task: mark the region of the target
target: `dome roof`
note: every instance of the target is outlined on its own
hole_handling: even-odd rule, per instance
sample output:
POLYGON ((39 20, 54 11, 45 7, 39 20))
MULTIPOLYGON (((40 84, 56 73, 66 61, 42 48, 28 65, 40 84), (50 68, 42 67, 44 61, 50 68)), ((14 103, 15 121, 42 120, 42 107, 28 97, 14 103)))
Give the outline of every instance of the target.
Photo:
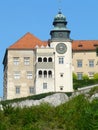
POLYGON ((66 18, 61 12, 60 10, 58 13, 54 18, 54 22, 65 22, 66 20, 66 18))

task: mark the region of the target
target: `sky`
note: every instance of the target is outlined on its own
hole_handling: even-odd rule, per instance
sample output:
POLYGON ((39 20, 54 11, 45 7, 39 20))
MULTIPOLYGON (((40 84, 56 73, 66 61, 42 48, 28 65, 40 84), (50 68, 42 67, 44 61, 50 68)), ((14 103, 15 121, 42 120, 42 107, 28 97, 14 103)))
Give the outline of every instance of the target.
POLYGON ((0 80, 0 97, 4 96, 3 95, 3 66, 2 62, 5 54, 6 49, 11 45, 13 44, 28 32, 32 33, 34 35, 40 39, 42 40, 46 40, 50 39, 50 32, 53 28, 52 24, 54 19, 60 8, 62 12, 66 17, 67 23, 68 21, 67 28, 72 31, 70 36, 72 40, 98 40, 98 0, 0 0, 0 75, 1 73, 0 80))

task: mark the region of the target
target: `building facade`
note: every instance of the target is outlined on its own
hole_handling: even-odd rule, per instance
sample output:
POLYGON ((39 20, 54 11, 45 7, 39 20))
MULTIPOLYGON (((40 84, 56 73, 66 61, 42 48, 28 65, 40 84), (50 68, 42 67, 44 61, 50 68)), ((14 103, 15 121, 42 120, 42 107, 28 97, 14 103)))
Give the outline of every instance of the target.
POLYGON ((54 28, 54 29, 50 31, 50 33, 51 37, 49 41, 45 42, 42 41, 37 38, 33 35, 29 33, 28 33, 19 40, 14 44, 9 47, 6 51, 5 56, 3 61, 4 67, 4 99, 10 99, 23 97, 28 96, 33 94, 37 94, 49 92, 72 92, 73 90, 72 77, 72 42, 69 36, 71 31, 66 28, 67 22, 65 17, 60 11, 55 17, 53 22, 54 28))
POLYGON ((50 31, 50 36, 51 36, 50 40, 46 41, 42 41, 30 33, 25 34, 23 37, 6 49, 6 50, 3 62, 4 68, 4 81, 3 85, 4 93, 4 99, 12 99, 17 98, 24 97, 37 94, 49 92, 72 92, 73 90, 72 74, 73 72, 77 74, 78 78, 78 79, 82 79, 83 74, 87 74, 89 77, 93 77, 94 74, 98 72, 98 59, 96 51, 98 45, 98 41, 85 41, 79 40, 81 41, 75 41, 70 39, 70 30, 68 30, 66 26, 67 22, 65 17, 60 11, 54 18, 53 24, 54 26, 53 30, 50 31))
POLYGON ((77 76, 77 77, 80 81, 83 77, 83 75, 87 75, 89 78, 93 78, 94 76, 94 74, 98 73, 98 40, 75 40, 77 41, 73 41, 72 45, 73 53, 73 71, 77 76))

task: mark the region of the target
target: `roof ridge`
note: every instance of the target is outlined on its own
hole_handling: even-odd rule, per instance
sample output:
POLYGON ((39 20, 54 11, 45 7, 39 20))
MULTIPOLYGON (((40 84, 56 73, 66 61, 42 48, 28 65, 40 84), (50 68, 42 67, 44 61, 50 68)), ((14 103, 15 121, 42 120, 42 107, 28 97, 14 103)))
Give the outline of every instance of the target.
POLYGON ((98 40, 72 40, 75 41, 98 41, 98 40))
POLYGON ((16 49, 23 48, 28 48, 26 49, 30 48, 35 49, 33 48, 37 45, 41 46, 42 44, 46 46, 47 44, 47 42, 41 40, 29 32, 28 32, 20 38, 19 37, 19 41, 18 39, 15 43, 8 47, 8 49, 12 49, 11 48, 13 49, 18 48, 16 49))

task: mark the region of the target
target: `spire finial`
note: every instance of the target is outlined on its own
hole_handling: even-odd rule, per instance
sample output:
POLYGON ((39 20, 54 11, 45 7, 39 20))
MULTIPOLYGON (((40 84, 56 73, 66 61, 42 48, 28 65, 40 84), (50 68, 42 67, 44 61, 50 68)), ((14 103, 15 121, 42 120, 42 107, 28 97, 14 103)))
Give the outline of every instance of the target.
POLYGON ((61 12, 61 0, 58 0, 59 4, 59 12, 61 12))

